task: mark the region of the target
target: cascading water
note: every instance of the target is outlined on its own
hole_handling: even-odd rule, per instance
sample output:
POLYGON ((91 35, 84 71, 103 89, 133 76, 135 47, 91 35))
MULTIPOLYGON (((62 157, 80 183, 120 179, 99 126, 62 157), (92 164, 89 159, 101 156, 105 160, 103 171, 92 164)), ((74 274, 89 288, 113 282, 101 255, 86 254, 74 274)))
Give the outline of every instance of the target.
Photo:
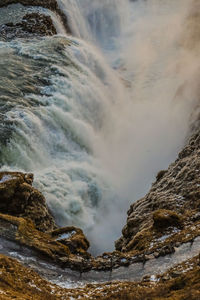
POLYGON ((74 36, 64 35, 58 19, 54 18, 60 33, 56 36, 29 40, 14 40, 10 42, 0 42, 0 52, 1 62, 1 77, 6 79, 1 81, 0 94, 1 121, 0 128, 2 135, 0 156, 2 169, 14 169, 33 172, 35 176, 35 184, 44 194, 59 225, 73 224, 82 227, 91 242, 94 253, 113 249, 115 240, 119 237, 127 209, 132 202, 144 195, 157 171, 166 167, 176 157, 178 149, 182 146, 189 126, 189 118, 198 96, 184 83, 193 76, 195 82, 198 68, 194 53, 181 45, 180 37, 184 32, 184 23, 188 7, 193 2, 188 0, 164 1, 154 0, 130 2, 126 0, 58 0, 60 8, 66 13, 74 36), (183 84, 185 93, 176 93, 183 84))

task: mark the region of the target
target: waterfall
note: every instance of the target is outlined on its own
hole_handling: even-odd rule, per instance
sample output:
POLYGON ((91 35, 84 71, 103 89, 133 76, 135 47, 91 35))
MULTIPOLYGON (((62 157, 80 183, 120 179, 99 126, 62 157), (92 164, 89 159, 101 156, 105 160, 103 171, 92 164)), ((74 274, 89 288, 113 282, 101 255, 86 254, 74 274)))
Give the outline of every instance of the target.
POLYGON ((30 40, 14 40, 6 43, 0 41, 0 56, 7 54, 6 59, 1 61, 1 76, 7 75, 7 80, 1 82, 1 89, 4 89, 5 99, 0 100, 2 119, 0 130, 7 134, 1 141, 1 163, 2 169, 29 171, 35 173, 35 185, 45 196, 58 224, 64 226, 71 224, 81 227, 89 238, 94 253, 113 249, 115 240, 119 237, 129 205, 145 194, 157 172, 166 167, 173 161, 183 144, 189 128, 189 119, 197 100, 197 89, 190 89, 191 79, 197 85, 198 64, 195 53, 182 45, 180 36, 184 36, 184 24, 187 17, 188 7, 193 2, 186 0, 167 1, 151 0, 146 1, 110 0, 58 0, 59 6, 66 15, 74 36, 65 35, 59 19, 54 14, 54 22, 60 30, 56 36, 30 40), (180 89, 185 92, 179 93, 180 89))

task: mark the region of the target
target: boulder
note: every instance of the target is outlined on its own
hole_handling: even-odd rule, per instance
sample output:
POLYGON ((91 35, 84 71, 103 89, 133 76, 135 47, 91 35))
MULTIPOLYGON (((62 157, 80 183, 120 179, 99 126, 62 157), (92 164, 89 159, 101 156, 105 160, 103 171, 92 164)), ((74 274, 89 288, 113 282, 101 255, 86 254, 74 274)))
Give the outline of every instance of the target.
POLYGON ((24 174, 19 172, 0 172, 0 213, 6 214, 18 217, 30 218, 38 230, 43 231, 47 231, 55 229, 56 225, 52 215, 47 206, 46 201, 43 195, 39 191, 32 187, 33 179, 33 174, 29 173, 24 174))
POLYGON ((57 241, 65 245, 69 248, 71 253, 76 254, 84 255, 88 256, 88 255, 87 251, 90 245, 89 241, 86 238, 81 229, 73 226, 67 226, 69 227, 65 227, 57 229, 51 232, 51 236, 57 241))

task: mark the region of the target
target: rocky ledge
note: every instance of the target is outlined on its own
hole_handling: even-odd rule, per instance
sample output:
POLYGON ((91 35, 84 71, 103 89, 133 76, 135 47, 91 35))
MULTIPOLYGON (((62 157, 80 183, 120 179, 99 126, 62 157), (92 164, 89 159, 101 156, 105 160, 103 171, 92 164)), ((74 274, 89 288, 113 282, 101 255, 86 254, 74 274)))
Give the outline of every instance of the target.
POLYGON ((1 255, 0 256, 0 296, 2 300, 6 300, 15 299, 20 300, 35 299, 40 300, 47 299, 51 300, 60 299, 66 300, 77 299, 81 300, 86 299, 104 299, 133 300, 154 299, 161 300, 165 299, 178 300, 188 299, 192 300, 196 300, 200 298, 200 266, 199 255, 190 260, 188 260, 181 264, 176 265, 176 267, 170 269, 165 273, 158 276, 146 277, 140 282, 126 282, 121 281, 109 282, 102 284, 88 284, 82 287, 80 285, 77 289, 69 288, 62 288, 44 279, 32 270, 21 265, 17 260, 1 255))
POLYGON ((3 7, 13 4, 21 4, 25 6, 39 6, 51 10, 59 15, 65 27, 67 33, 71 33, 71 30, 69 25, 68 20, 66 16, 61 9, 60 9, 56 0, 4 0, 0 2, 0 8, 3 7))
POLYGON ((43 257, 45 260, 57 263, 59 265, 65 265, 76 269, 80 267, 81 260, 75 259, 76 256, 82 255, 85 259, 91 256, 86 252, 89 247, 89 243, 85 237, 81 229, 72 226, 63 228, 58 228, 55 223, 54 219, 46 204, 46 200, 42 194, 32 186, 33 180, 33 174, 25 174, 18 172, 0 172, 0 237, 6 240, 12 241, 16 246, 21 245, 22 249, 27 248, 32 249, 33 255, 43 257))
POLYGON ((142 253, 146 254, 154 253, 154 255, 162 255, 166 252, 173 252, 175 247, 182 243, 193 239, 200 234, 200 134, 198 130, 191 138, 188 143, 179 154, 177 160, 169 166, 168 170, 163 170, 158 173, 156 180, 148 194, 143 198, 132 204, 128 212, 127 222, 122 231, 122 237, 116 243, 116 249, 125 253, 142 253))
POLYGON ((4 24, 0 26, 0 38, 6 41, 9 40, 16 38, 30 38, 36 36, 51 36, 57 33, 51 18, 52 17, 37 13, 28 13, 23 17, 22 21, 16 24, 12 23, 12 22, 4 24))

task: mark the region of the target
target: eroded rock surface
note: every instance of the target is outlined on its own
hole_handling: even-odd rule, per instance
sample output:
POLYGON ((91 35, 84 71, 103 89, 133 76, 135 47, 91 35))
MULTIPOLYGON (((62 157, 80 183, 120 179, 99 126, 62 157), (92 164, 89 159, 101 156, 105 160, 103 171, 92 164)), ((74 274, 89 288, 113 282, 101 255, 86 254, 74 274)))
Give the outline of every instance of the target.
POLYGON ((0 8, 3 7, 13 4, 19 4, 19 3, 25 6, 41 6, 41 7, 49 9, 57 13, 60 17, 65 27, 66 31, 66 32, 71 33, 71 31, 70 27, 68 23, 68 20, 66 16, 61 9, 60 9, 56 0, 5 0, 0 2, 0 8))
POLYGON ((55 230, 50 233, 53 238, 61 243, 65 245, 69 248, 71 253, 80 255, 88 257, 88 255, 87 251, 90 245, 89 241, 86 238, 81 229, 73 226, 70 226, 61 228, 55 230))
POLYGON ((128 299, 132 300, 155 299, 161 300, 166 299, 174 299, 178 300, 187 299, 196 300, 200 298, 200 265, 198 256, 179 265, 158 276, 145 276, 142 281, 136 282, 129 282, 121 281, 109 282, 102 284, 87 284, 87 285, 74 288, 68 282, 68 288, 62 288, 42 278, 35 272, 29 268, 23 266, 16 260, 0 254, 0 296, 2 300, 18 299, 20 300, 31 299, 35 300, 42 299, 92 299, 117 299, 121 300, 128 299))
MULTIPOLYGON (((58 228, 55 223, 54 219, 47 207, 45 198, 38 190, 32 187, 33 179, 33 174, 29 173, 27 174, 19 172, 0 172, 0 236, 13 242, 17 249, 17 244, 21 245, 24 247, 31 248, 33 252, 33 256, 41 256, 42 258, 62 266, 70 267, 78 270, 82 269, 83 259, 90 259, 90 255, 87 251, 89 247, 89 243, 81 229, 71 226, 62 228, 58 228)), ((21 251, 23 255, 23 247, 21 251)), ((84 268, 88 268, 87 264, 84 268)))
POLYGON ((132 204, 128 212, 127 223, 122 231, 122 237, 116 243, 116 249, 125 252, 135 252, 140 251, 147 252, 157 244, 161 242, 168 250, 173 252, 173 248, 176 244, 184 242, 200 234, 200 133, 196 132, 191 138, 189 142, 179 154, 177 160, 169 166, 168 170, 162 171, 158 173, 156 181, 147 195, 135 203, 132 204))
POLYGON ((51 36, 55 34, 56 34, 56 30, 54 26, 50 16, 42 15, 44 14, 34 13, 28 13, 30 14, 26 14, 23 18, 22 21, 16 24, 11 23, 7 23, 3 25, 0 26, 0 38, 4 39, 5 40, 10 40, 16 38, 22 38, 38 36, 47 36, 47 35, 51 36))
POLYGON ((28 6, 42 6, 42 7, 54 10, 56 10, 58 6, 56 0, 3 0, 2 2, 1 0, 0 7, 8 6, 7 5, 20 3, 20 4, 28 6))
POLYGON ((20 217, 29 218, 35 225, 38 230, 43 231, 52 230, 56 228, 55 222, 46 204, 46 200, 42 194, 32 186, 33 180, 33 173, 25 174, 18 172, 0 172, 0 212, 4 214, 8 214, 13 216, 20 217))

